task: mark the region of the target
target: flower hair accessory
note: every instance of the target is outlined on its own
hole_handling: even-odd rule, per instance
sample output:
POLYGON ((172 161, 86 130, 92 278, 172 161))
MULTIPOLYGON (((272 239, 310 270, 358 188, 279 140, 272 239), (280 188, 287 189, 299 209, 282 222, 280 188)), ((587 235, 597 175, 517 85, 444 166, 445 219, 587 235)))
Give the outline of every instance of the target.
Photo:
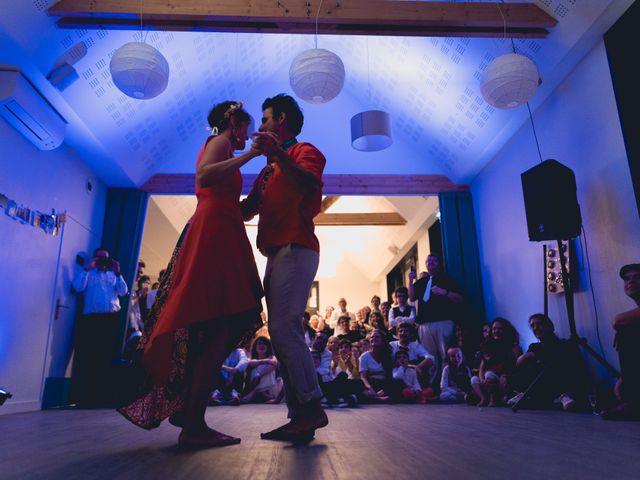
POLYGON ((224 114, 224 118, 228 120, 233 113, 237 110, 242 108, 243 106, 243 102, 236 102, 235 104, 231 104, 224 114))

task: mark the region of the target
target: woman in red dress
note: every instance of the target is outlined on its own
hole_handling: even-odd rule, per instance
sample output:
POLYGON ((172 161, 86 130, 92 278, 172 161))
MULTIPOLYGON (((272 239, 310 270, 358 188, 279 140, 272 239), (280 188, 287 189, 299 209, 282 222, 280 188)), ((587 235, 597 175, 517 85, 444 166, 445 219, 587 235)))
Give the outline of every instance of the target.
POLYGON ((242 182, 240 167, 261 153, 253 148, 234 158, 233 151, 245 149, 250 117, 239 102, 228 101, 217 105, 212 109, 208 119, 213 132, 200 151, 196 165, 196 193, 199 205, 182 233, 161 284, 138 349, 145 375, 134 401, 117 410, 138 426, 148 429, 155 428, 168 416, 171 423, 182 428, 178 441, 179 445, 189 447, 213 447, 239 443, 240 439, 223 434, 208 427, 203 416, 219 370, 227 355, 238 345, 247 341, 262 324, 260 313, 263 293, 251 246, 247 236, 239 205, 242 182))

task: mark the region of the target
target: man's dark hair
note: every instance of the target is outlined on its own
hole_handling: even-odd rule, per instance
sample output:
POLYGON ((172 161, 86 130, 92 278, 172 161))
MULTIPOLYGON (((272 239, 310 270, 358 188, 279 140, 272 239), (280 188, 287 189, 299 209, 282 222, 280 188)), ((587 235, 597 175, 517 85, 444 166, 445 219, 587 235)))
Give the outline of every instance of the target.
POLYGON ((532 319, 536 319, 541 320, 544 322, 554 330, 555 330, 555 327, 551 319, 546 315, 542 313, 535 313, 529 317, 529 323, 532 319))
POLYGON ((93 256, 95 257, 98 251, 104 251, 108 253, 109 255, 109 252, 107 248, 101 247, 97 247, 99 248, 94 249, 93 256))
POLYGON ((141 267, 146 268, 146 265, 144 261, 143 260, 139 260, 138 263, 138 267, 141 267))
POLYGON ((146 282, 150 282, 150 277, 147 275, 142 275, 137 281, 137 285, 139 290, 140 289, 142 285, 142 283, 146 282))
POLYGON ((401 286, 400 286, 396 288, 394 292, 396 295, 400 293, 401 294, 408 297, 408 291, 407 287, 401 286))
POLYGON ((272 108, 273 116, 276 120, 281 113, 285 112, 286 123, 287 127, 294 135, 298 135, 302 129, 304 118, 303 114, 297 102, 291 96, 281 93, 264 101, 262 105, 262 111, 266 110, 268 108, 272 108))
POLYGON ((623 279, 625 275, 631 271, 636 271, 640 272, 640 264, 636 263, 632 264, 629 264, 625 265, 620 269, 619 276, 623 279))
POLYGON ((402 322, 400 322, 397 326, 397 330, 402 329, 400 328, 405 328, 409 329, 410 333, 413 333, 414 331, 415 326, 413 323, 404 321, 402 322))

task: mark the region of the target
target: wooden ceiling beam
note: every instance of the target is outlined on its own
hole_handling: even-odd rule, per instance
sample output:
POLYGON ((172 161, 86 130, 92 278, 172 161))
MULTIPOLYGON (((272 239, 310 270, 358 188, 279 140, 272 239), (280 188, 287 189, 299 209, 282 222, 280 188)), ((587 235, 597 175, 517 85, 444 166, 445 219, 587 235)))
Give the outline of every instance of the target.
MULTIPOLYGON (((341 195, 407 195, 412 196, 434 195, 444 192, 468 191, 468 186, 455 184, 447 177, 443 175, 412 175, 364 174, 360 175, 352 174, 324 174, 323 179, 323 193, 330 196, 341 195)), ((143 191, 153 194, 194 195, 195 174, 155 174, 140 187, 143 191)), ((253 174, 244 174, 242 194, 248 193, 257 175, 253 174)))
MULTIPOLYGON (((538 38, 546 37, 549 29, 557 24, 557 20, 533 3, 459 2, 430 2, 383 0, 330 0, 324 2, 318 15, 318 34, 408 36, 500 37, 504 36, 538 38)), ((206 0, 184 0, 173 2, 165 0, 143 0, 142 22, 145 29, 192 31, 313 34, 316 30, 315 19, 319 0, 220 0, 213 2, 206 0)), ((50 15, 60 17, 57 24, 62 28, 140 29, 140 0, 60 0, 48 9, 50 15)))
POLYGON ((341 196, 327 196, 322 200, 321 205, 320 213, 325 213, 331 206, 337 202, 340 197, 341 196))
POLYGON ((406 225, 407 221, 401 215, 396 212, 381 212, 377 213, 320 213, 314 219, 315 226, 401 226, 406 225))

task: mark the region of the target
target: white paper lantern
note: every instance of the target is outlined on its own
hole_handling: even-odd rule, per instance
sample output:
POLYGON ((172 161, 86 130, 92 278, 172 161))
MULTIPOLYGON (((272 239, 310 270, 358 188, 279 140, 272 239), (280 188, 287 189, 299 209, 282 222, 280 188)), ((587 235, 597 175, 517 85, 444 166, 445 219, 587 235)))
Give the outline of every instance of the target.
POLYGON ((351 117, 351 129, 352 147, 357 150, 364 151, 379 151, 388 147, 392 144, 391 125, 390 117, 387 112, 376 110, 372 110, 359 113, 351 117))
POLYGON ((167 61, 157 49, 143 42, 131 42, 124 45, 114 52, 109 66, 113 81, 117 88, 130 97, 138 99, 148 99, 156 97, 166 89, 169 77, 169 66, 167 61))
POLYGON ((486 102, 497 108, 504 109, 509 109, 517 107, 527 102, 534 94, 539 84, 539 73, 534 62, 527 57, 519 54, 511 53, 496 58, 489 64, 480 81, 482 95, 486 102))
POLYGON ((327 50, 317 48, 303 51, 294 58, 289 71, 290 85, 297 96, 308 103, 317 104, 325 103, 336 97, 340 92, 343 86, 345 77, 345 71, 343 63, 337 55, 327 50))

